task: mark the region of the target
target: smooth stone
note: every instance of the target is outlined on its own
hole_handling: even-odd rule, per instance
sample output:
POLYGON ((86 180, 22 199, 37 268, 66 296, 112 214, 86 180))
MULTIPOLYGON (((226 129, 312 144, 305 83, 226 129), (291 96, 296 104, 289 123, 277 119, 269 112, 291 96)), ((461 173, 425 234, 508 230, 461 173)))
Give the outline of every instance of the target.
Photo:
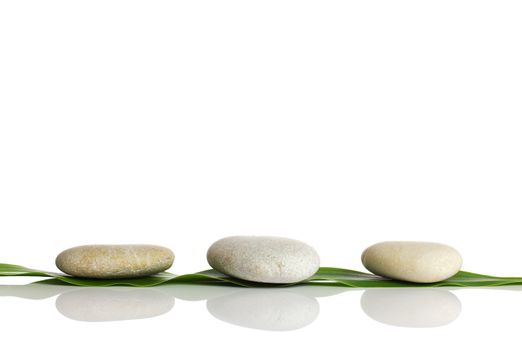
POLYGON ((249 281, 267 283, 296 283, 307 279, 315 274, 319 268, 320 259, 316 251, 308 245, 302 242, 287 238, 268 236, 230 236, 217 241, 208 249, 207 256, 208 263, 216 270, 230 276, 249 281))
POLYGON ((462 259, 458 251, 451 247, 443 244, 427 242, 395 241, 383 242, 371 246, 364 251, 361 258, 363 265, 374 274, 393 279, 411 282, 422 283, 432 283, 444 280, 456 274, 460 269, 462 265, 462 259))
POLYGON ((63 272, 72 276, 78 277, 108 279, 113 278, 133 278, 151 275, 164 271, 172 266, 174 258, 173 252, 169 249, 164 247, 152 245, 86 245, 68 249, 60 253, 56 259, 56 266, 63 272))

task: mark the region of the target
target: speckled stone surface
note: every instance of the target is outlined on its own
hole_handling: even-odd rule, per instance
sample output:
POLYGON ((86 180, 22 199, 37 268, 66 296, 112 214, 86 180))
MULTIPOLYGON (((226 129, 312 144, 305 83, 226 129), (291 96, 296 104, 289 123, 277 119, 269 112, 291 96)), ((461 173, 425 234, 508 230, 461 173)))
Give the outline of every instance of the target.
POLYGON ((72 276, 78 277, 108 279, 111 278, 131 278, 147 276, 164 271, 172 266, 174 255, 170 249, 164 247, 152 245, 87 245, 70 248, 64 251, 59 254, 56 259, 56 266, 63 272, 72 276))
POLYGON ((305 280, 315 274, 319 268, 320 260, 316 251, 308 245, 302 242, 287 238, 267 236, 231 236, 217 241, 208 249, 207 260, 213 268, 225 274, 244 280, 267 283, 294 283, 305 280))
POLYGON ((440 243, 401 241, 391 241, 389 242, 382 242, 371 246, 364 251, 361 257, 363 265, 370 271, 375 274, 389 278, 411 282, 422 283, 432 283, 444 280, 454 275, 460 270, 462 263, 462 259, 458 251, 451 247, 440 243))

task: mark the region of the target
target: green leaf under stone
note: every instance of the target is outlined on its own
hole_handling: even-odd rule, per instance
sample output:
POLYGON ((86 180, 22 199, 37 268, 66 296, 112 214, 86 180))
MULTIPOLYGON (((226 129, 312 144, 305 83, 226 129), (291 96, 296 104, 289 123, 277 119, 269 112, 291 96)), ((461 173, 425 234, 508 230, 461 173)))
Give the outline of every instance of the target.
MULTIPOLYGON (((296 284, 270 284, 250 282, 231 277, 211 269, 195 273, 182 275, 176 275, 166 272, 147 277, 123 279, 95 279, 79 278, 57 273, 33 269, 17 265, 5 264, 0 264, 0 276, 25 276, 46 277, 48 278, 33 283, 56 284, 66 284, 78 286, 89 286, 96 287, 119 286, 150 287, 170 283, 197 284, 229 285, 244 287, 284 287, 296 284)), ((487 287, 517 285, 522 285, 522 277, 496 277, 461 271, 454 276, 441 282, 426 284, 404 282, 390 279, 367 273, 347 269, 328 267, 321 267, 316 274, 309 279, 297 284, 314 285, 324 285, 354 288, 441 287, 487 287)))

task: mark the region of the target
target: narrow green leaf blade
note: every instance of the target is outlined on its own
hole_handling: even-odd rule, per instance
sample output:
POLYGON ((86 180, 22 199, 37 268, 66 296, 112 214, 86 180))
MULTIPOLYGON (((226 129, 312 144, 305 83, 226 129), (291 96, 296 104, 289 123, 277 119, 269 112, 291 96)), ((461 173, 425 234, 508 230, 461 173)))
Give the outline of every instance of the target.
MULTIPOLYGON (((290 286, 296 284, 272 284, 258 283, 237 279, 226 275, 212 269, 190 274, 176 275, 166 272, 142 278, 116 279, 91 279, 68 276, 60 273, 48 272, 24 267, 19 265, 5 264, 0 264, 0 276, 26 276, 47 277, 48 279, 35 282, 49 284, 66 284, 78 286, 106 287, 113 286, 149 287, 169 283, 229 285, 244 287, 281 287, 290 286)), ((322 267, 315 275, 298 284, 339 286, 353 288, 384 288, 413 287, 488 287, 514 285, 522 285, 522 277, 496 277, 461 271, 451 278, 437 283, 423 284, 398 281, 367 273, 346 269, 330 267, 322 267)))
POLYGON ((17 265, 0 263, 0 276, 32 276, 53 277, 59 275, 59 274, 28 268, 21 266, 17 265))

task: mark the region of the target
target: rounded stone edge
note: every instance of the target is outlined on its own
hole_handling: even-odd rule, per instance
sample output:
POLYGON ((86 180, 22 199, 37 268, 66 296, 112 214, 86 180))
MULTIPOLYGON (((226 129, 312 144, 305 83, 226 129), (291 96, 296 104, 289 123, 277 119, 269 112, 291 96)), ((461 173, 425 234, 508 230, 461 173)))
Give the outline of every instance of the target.
POLYGON ((440 282, 452 277, 456 275, 461 269, 463 264, 463 260, 462 256, 458 250, 450 245, 438 242, 428 241, 381 241, 373 244, 369 246, 362 252, 361 257, 361 261, 364 267, 369 271, 374 274, 382 277, 389 278, 401 281, 423 284, 427 284, 440 282), (401 278, 393 277, 387 274, 380 273, 373 268, 368 268, 366 261, 366 257, 367 253, 371 248, 385 244, 389 244, 394 243, 398 244, 403 243, 407 244, 410 243, 414 243, 431 244, 437 246, 441 246, 448 249, 453 251, 458 259, 458 266, 455 271, 443 278, 434 280, 433 279, 427 280, 422 280, 406 278, 401 278))
POLYGON ((86 245, 73 246, 62 251, 55 257, 55 264, 58 269, 64 273, 72 277, 88 278, 93 279, 115 279, 138 278, 148 277, 158 273, 164 272, 172 267, 175 260, 175 253, 169 248, 164 246, 152 244, 84 244, 86 245), (169 262, 165 266, 165 268, 151 270, 142 274, 133 275, 111 276, 104 277, 102 276, 95 277, 88 274, 86 275, 82 273, 71 270, 63 266, 63 260, 67 258, 67 253, 77 249, 97 247, 126 247, 136 246, 158 248, 165 251, 169 257, 169 262))
POLYGON ((293 284, 308 280, 310 278, 317 273, 320 268, 320 263, 321 259, 320 256, 314 247, 302 241, 295 239, 286 237, 278 236, 252 235, 234 235, 232 236, 227 236, 219 239, 212 243, 207 250, 207 261, 212 268, 222 273, 231 277, 246 281, 261 283, 271 284, 276 285, 293 284), (316 269, 306 277, 301 279, 294 279, 290 281, 279 282, 275 282, 266 280, 256 280, 245 278, 233 273, 225 272, 223 266, 217 261, 211 257, 210 253, 212 248, 226 240, 232 239, 235 238, 271 238, 287 240, 292 241, 306 247, 310 249, 310 250, 317 259, 316 269))

